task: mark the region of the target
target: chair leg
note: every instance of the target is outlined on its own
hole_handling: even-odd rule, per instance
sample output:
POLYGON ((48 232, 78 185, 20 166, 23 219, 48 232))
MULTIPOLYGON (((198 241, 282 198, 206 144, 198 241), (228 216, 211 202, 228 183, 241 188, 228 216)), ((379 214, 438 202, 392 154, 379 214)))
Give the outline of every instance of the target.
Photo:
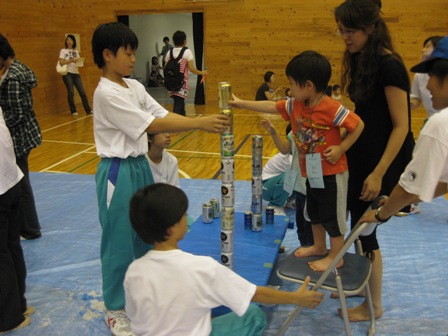
POLYGON ((373 336, 375 333, 375 317, 371 295, 369 284, 367 283, 365 287, 366 297, 367 302, 369 310, 370 318, 370 325, 368 333, 368 336, 373 336))
POLYGON ((344 292, 343 290, 342 281, 337 269, 335 269, 335 273, 336 277, 335 276, 337 286, 337 290, 339 297, 344 324, 345 329, 346 333, 347 336, 351 336, 351 331, 350 324, 348 316, 346 301, 344 292))
POLYGON ((287 330, 296 317, 298 316, 303 309, 303 306, 297 306, 294 310, 288 317, 284 322, 276 334, 276 336, 282 336, 287 330))

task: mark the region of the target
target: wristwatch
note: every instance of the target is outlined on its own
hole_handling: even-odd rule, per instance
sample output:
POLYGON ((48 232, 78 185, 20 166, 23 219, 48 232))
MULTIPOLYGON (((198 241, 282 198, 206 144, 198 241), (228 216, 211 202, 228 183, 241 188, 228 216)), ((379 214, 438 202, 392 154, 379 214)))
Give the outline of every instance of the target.
POLYGON ((375 213, 375 215, 374 215, 376 220, 380 223, 384 223, 388 221, 391 217, 391 216, 387 218, 384 219, 380 217, 380 214, 379 214, 382 208, 382 207, 383 206, 379 207, 375 213))

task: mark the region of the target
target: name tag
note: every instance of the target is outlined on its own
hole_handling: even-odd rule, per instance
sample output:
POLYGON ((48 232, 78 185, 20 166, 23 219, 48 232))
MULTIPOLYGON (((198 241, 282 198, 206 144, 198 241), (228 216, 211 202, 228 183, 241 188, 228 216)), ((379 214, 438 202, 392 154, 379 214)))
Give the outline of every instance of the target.
POLYGON ((306 154, 306 164, 307 178, 312 188, 323 189, 324 185, 322 169, 321 157, 320 153, 315 153, 311 154, 306 154))
POLYGON ((298 171, 291 169, 287 171, 286 172, 284 182, 283 189, 290 194, 292 194, 294 189, 293 189, 298 175, 298 171))

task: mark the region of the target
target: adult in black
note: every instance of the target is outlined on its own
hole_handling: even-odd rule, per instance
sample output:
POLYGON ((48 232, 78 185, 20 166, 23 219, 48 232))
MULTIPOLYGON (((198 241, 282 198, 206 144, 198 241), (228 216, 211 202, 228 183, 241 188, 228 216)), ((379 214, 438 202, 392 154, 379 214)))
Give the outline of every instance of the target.
POLYGON ((264 82, 257 90, 255 98, 256 101, 261 101, 265 100, 276 101, 283 98, 279 93, 283 91, 284 89, 283 87, 279 87, 275 89, 274 88, 275 76, 274 72, 270 71, 267 71, 264 76, 264 82))

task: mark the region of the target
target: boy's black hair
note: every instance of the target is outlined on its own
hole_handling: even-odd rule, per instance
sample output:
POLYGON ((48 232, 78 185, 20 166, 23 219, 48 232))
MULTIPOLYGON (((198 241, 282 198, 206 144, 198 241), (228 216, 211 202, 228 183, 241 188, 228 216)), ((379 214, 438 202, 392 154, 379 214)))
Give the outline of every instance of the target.
POLYGON ((15 57, 15 54, 13 49, 6 38, 6 37, 1 34, 0 35, 0 57, 4 60, 8 59, 10 57, 15 57))
POLYGON ((331 75, 331 65, 326 57, 314 51, 304 51, 293 58, 288 64, 285 71, 287 77, 291 78, 303 88, 308 80, 312 82, 316 88, 316 93, 324 92, 326 91, 331 75))
POLYGON ((267 71, 264 75, 264 82, 268 83, 271 79, 271 78, 274 74, 275 73, 271 71, 267 71))
POLYGON ((163 39, 163 42, 168 41, 169 43, 169 37, 165 36, 163 39))
POLYGON ((136 50, 138 47, 138 39, 135 33, 128 27, 122 23, 118 22, 110 22, 112 23, 100 24, 95 30, 92 39, 92 51, 95 64, 101 69, 105 66, 105 62, 103 58, 103 50, 108 49, 115 55, 120 47, 126 48, 129 46, 132 50, 136 50))
POLYGON ((448 60, 442 59, 436 59, 430 62, 429 62, 427 67, 428 69, 428 74, 433 76, 437 78, 440 82, 443 82, 444 80, 448 75, 448 60))
POLYGON ((167 240, 169 227, 170 228, 181 220, 182 216, 186 214, 188 207, 188 199, 185 193, 180 189, 172 185, 161 183, 156 183, 138 191, 133 196, 130 203, 130 218, 132 226, 138 235, 145 243, 152 244, 156 242, 163 242, 167 240))
POLYGON ((65 47, 68 48, 67 41, 68 37, 69 38, 73 40, 73 49, 75 49, 77 45, 76 39, 74 35, 70 34, 69 33, 66 37, 65 41, 64 44, 65 42, 65 47))
POLYGON ((176 47, 180 47, 186 40, 186 36, 185 32, 181 31, 176 31, 173 35, 173 42, 176 47))

